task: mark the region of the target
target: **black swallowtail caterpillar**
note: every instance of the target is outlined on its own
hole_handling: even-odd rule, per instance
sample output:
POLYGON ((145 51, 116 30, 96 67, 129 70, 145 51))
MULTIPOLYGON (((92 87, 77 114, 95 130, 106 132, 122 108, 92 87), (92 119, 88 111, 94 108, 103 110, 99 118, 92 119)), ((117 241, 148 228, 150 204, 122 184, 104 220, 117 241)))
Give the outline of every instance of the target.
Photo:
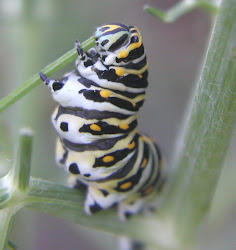
POLYGON ((51 90, 53 98, 59 104, 52 116, 52 123, 58 135, 56 150, 56 162, 72 175, 73 187, 79 183, 87 186, 87 194, 84 207, 87 215, 117 204, 119 217, 123 220, 128 215, 140 212, 152 201, 161 183, 161 155, 159 149, 152 139, 136 131, 138 112, 144 101, 146 88, 148 84, 148 65, 141 35, 137 27, 116 23, 99 26, 95 32, 96 45, 85 54, 77 41, 78 58, 76 62, 76 71, 68 74, 60 80, 53 80, 40 73, 41 78, 51 90))

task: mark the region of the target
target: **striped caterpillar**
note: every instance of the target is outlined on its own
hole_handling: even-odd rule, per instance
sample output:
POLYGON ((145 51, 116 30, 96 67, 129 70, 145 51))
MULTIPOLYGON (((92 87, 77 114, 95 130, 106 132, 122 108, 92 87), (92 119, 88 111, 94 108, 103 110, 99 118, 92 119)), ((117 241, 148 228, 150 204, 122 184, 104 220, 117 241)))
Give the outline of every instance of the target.
POLYGON ((157 146, 151 138, 137 131, 137 122, 138 112, 145 99, 145 91, 148 84, 148 65, 141 35, 137 27, 116 23, 111 23, 98 27, 95 33, 96 45, 85 54, 77 41, 76 44, 78 55, 76 62, 76 70, 58 81, 48 78, 44 74, 40 73, 41 78, 50 89, 54 100, 59 104, 52 116, 52 123, 58 135, 56 150, 56 161, 58 165, 64 167, 71 177, 73 186, 82 185, 87 187, 87 193, 84 207, 87 214, 94 213, 102 209, 106 209, 117 204, 119 217, 123 220, 129 215, 138 213, 148 207, 160 187, 161 179, 161 155, 157 146))

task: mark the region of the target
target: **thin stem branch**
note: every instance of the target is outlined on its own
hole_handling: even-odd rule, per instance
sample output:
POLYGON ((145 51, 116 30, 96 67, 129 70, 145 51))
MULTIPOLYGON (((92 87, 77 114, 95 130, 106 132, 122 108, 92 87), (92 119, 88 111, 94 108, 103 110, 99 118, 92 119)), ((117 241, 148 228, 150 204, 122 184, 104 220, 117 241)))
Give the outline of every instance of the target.
POLYGON ((0 249, 6 249, 6 248, 8 244, 9 235, 13 220, 13 215, 16 213, 11 209, 13 208, 7 208, 0 210, 0 249))
POLYGON ((218 7, 215 5, 207 1, 201 0, 184 0, 179 2, 167 11, 163 11, 155 8, 151 6, 147 5, 144 6, 143 9, 152 15, 160 19, 164 22, 169 23, 173 22, 180 17, 185 14, 193 10, 194 9, 198 8, 209 12, 215 14, 218 12, 218 7))
POLYGON ((197 8, 201 9, 202 10, 206 11, 213 14, 217 14, 219 10, 219 7, 215 4, 208 1, 202 0, 198 0, 197 8))
MULTIPOLYGON (((0 112, 1 112, 11 105, 13 104, 29 92, 38 85, 41 81, 41 80, 38 74, 35 74, 27 81, 22 85, 0 101, 0 112)), ((77 54, 76 48, 74 48, 53 62, 43 69, 40 71, 42 72, 48 76, 52 75, 54 73, 65 66, 76 58, 77 54)), ((94 37, 92 37, 87 40, 81 44, 81 47, 86 51, 90 48, 94 46, 94 37)))
POLYGON ((90 216, 86 215, 84 211, 84 193, 80 190, 73 189, 35 178, 31 178, 30 186, 28 190, 28 195, 23 203, 28 204, 27 207, 37 211, 43 212, 47 214, 57 216, 91 228, 97 229, 117 235, 124 235, 157 245, 160 239, 163 235, 163 231, 165 226, 160 223, 158 219, 152 217, 146 218, 140 215, 130 219, 125 223, 119 220, 116 209, 110 209, 105 211, 101 211, 97 214, 90 216), (153 231, 153 225, 155 222, 157 227, 153 231), (154 234, 160 232, 158 237, 154 234), (146 227, 146 231, 142 229, 146 227))
POLYGON ((212 34, 209 47, 201 75, 194 94, 190 102, 189 107, 183 127, 176 145, 172 166, 176 166, 168 194, 166 198, 167 202, 164 208, 165 212, 170 216, 175 230, 184 241, 191 240, 196 231, 209 209, 224 162, 232 137, 236 120, 236 59, 235 55, 236 41, 236 9, 235 0, 223 0, 212 34), (181 231, 177 229, 181 227, 181 231))

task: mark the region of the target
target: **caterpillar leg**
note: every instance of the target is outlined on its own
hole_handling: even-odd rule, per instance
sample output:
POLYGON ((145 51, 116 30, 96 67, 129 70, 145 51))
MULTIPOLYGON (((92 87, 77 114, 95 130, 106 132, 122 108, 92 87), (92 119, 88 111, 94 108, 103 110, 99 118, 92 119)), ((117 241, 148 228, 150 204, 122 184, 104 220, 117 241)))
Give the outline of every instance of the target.
MULTIPOLYGON (((121 221, 125 221, 128 217, 134 214, 136 214, 143 210, 145 206, 146 201, 143 199, 138 199, 138 195, 135 195, 125 200, 118 204, 118 214, 119 218, 121 221)), ((120 237, 119 238, 119 249, 122 250, 145 250, 145 244, 140 241, 136 240, 133 240, 127 237, 123 236, 122 236, 120 237)))
POLYGON ((119 249, 122 250, 143 250, 147 249, 145 248, 145 244, 140 241, 130 239, 130 238, 124 236, 120 236, 118 239, 119 249))
POLYGON ((118 204, 118 215, 120 219, 120 220, 124 221, 130 216, 134 214, 136 214, 143 210, 145 204, 145 200, 143 199, 137 199, 136 195, 130 197, 129 198, 124 200, 118 204))
POLYGON ((84 206, 84 209, 87 214, 90 215, 99 211, 103 209, 102 208, 99 204, 95 199, 96 196, 98 195, 97 190, 91 187, 88 187, 87 194, 84 206))
POLYGON ((91 214, 95 213, 101 210, 109 208, 116 204, 125 197, 122 196, 117 194, 111 193, 111 195, 108 191, 101 189, 99 189, 89 186, 87 192, 87 194, 84 207, 86 213, 90 215, 91 214))

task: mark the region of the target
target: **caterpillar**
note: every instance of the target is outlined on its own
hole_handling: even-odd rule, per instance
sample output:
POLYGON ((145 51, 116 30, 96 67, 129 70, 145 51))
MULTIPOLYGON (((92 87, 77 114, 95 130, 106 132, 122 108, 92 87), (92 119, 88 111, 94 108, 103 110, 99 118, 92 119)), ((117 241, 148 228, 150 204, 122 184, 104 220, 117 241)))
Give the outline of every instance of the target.
POLYGON ((75 43, 78 53, 78 57, 75 62, 76 70, 66 75, 60 80, 51 79, 40 73, 41 80, 50 88, 54 100, 59 104, 52 116, 52 123, 58 135, 56 146, 56 161, 58 165, 64 167, 71 177, 72 186, 82 185, 86 187, 87 191, 84 207, 85 211, 89 215, 103 209, 111 208, 114 204, 118 206, 118 214, 121 220, 125 220, 127 216, 141 212, 150 204, 160 187, 162 173, 161 154, 159 149, 152 139, 137 130, 137 124, 138 112, 145 99, 145 92, 148 85, 148 65, 145 51, 140 33, 136 27, 118 23, 110 23, 98 27, 95 32, 96 45, 85 53, 80 46, 79 41, 75 43))

